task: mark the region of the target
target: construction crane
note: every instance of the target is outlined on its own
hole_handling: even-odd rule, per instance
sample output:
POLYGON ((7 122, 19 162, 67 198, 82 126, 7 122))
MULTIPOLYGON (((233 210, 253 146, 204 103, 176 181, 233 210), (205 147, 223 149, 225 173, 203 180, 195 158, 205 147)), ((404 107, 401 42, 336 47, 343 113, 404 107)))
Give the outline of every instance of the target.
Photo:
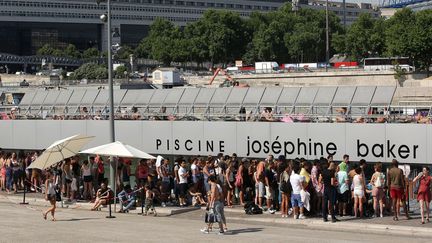
POLYGON ((232 83, 236 82, 235 81, 226 71, 219 67, 220 68, 217 68, 214 72, 214 74, 210 80, 211 81, 207 84, 210 85, 211 85, 218 74, 220 73, 226 76, 226 79, 230 81, 232 83))

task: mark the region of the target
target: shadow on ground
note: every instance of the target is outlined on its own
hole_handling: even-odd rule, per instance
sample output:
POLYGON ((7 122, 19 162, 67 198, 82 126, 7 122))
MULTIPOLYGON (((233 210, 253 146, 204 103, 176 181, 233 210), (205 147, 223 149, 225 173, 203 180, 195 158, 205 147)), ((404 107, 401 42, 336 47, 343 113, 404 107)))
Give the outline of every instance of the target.
POLYGON ((263 230, 263 228, 246 228, 242 229, 239 229, 229 230, 224 234, 227 235, 235 235, 249 233, 259 232, 263 230))

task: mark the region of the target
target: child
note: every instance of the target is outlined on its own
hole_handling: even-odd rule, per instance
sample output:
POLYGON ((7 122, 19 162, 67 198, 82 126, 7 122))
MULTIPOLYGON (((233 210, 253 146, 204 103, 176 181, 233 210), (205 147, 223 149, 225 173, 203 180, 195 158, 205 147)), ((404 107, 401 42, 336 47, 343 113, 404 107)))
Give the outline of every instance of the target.
POLYGON ((151 209, 151 212, 152 210, 155 217, 157 216, 157 213, 154 207, 153 201, 154 199, 155 193, 151 190, 149 185, 147 183, 145 186, 146 197, 145 202, 145 210, 144 215, 147 216, 148 214, 148 210, 151 209))

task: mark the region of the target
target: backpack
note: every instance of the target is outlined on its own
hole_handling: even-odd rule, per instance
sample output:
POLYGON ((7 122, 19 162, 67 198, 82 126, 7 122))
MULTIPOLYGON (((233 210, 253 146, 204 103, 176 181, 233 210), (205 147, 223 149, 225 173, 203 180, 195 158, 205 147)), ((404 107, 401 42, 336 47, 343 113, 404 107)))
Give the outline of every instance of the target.
POLYGON ((251 215, 258 214, 262 214, 263 212, 261 208, 253 202, 249 202, 245 204, 244 209, 246 214, 251 215))
POLYGON ((292 188, 291 183, 290 183, 287 181, 283 180, 283 172, 280 177, 280 183, 279 187, 280 191, 282 191, 284 193, 290 194, 292 192, 292 188))

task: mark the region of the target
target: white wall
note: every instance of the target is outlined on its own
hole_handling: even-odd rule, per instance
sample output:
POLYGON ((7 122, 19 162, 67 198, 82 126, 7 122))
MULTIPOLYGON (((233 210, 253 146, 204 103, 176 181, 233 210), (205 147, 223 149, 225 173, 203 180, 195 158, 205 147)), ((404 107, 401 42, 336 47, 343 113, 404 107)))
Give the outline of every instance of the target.
MULTIPOLYGON (((389 162, 394 158, 405 163, 429 163, 432 159, 432 152, 429 148, 432 143, 432 129, 431 125, 413 124, 379 124, 301 123, 235 122, 164 121, 116 121, 116 139, 153 154, 214 155, 220 152, 227 154, 237 153, 241 157, 264 157, 268 154, 278 155, 283 153, 288 158, 302 157, 313 159, 325 156, 329 153, 335 153, 334 158, 339 161, 344 154, 349 154, 352 161, 357 161, 363 158, 369 161, 389 162)), ((61 121, 31 120, 0 121, 0 147, 7 149, 43 149, 56 140, 76 134, 93 135, 97 137, 85 147, 87 148, 103 144, 109 142, 109 121, 61 121)))

